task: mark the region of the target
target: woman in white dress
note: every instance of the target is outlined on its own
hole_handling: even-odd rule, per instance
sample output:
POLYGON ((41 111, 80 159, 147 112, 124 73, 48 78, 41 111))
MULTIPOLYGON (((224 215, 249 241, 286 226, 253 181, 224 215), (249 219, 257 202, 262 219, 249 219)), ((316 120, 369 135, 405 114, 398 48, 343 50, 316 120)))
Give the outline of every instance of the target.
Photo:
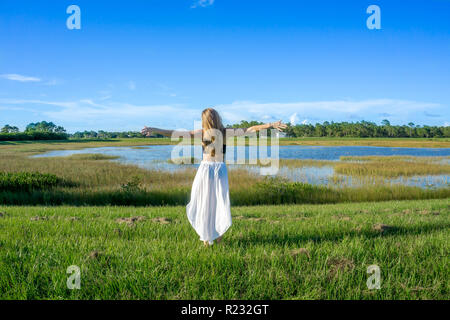
MULTIPOLYGON (((203 242, 205 246, 213 244, 214 239, 218 243, 220 242, 224 233, 228 230, 232 223, 230 207, 230 203, 227 168, 225 164, 226 140, 226 133, 220 116, 217 111, 211 108, 208 108, 202 111, 202 129, 189 131, 189 136, 194 137, 201 136, 202 140, 203 157, 195 177, 191 191, 191 197, 186 209, 188 220, 203 242)), ((280 121, 264 124, 241 129, 234 132, 233 136, 249 134, 260 130, 272 128, 282 131, 287 126, 280 121)), ((152 133, 158 133, 165 136, 172 136, 174 130, 167 130, 155 128, 143 127, 142 134, 149 137, 152 133)), ((185 132, 174 132, 177 136, 185 134, 185 132)))

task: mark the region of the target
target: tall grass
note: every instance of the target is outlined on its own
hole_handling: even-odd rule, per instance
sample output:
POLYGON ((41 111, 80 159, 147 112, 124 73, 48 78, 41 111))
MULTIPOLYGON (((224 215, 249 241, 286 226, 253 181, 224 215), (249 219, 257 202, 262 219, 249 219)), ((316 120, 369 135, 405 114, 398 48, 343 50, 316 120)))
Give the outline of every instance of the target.
POLYGON ((120 158, 119 156, 110 155, 100 154, 75 154, 68 156, 64 157, 65 159, 72 160, 112 160, 120 158))
POLYGON ((431 175, 450 174, 450 164, 438 163, 441 161, 449 157, 429 157, 393 156, 389 157, 371 156, 366 157, 341 157, 341 160, 354 161, 363 161, 362 163, 348 162, 338 162, 334 167, 335 173, 356 176, 371 176, 394 177, 404 176, 427 175, 431 175))
POLYGON ((330 138, 326 137, 320 138, 310 138, 306 137, 304 138, 280 138, 280 145, 296 145, 319 146, 365 146, 388 147, 397 147, 420 148, 450 148, 450 138, 336 138, 334 137, 330 138))
POLYGON ((402 161, 423 162, 428 163, 441 162, 445 160, 450 160, 450 157, 446 156, 434 157, 436 156, 410 156, 403 155, 399 156, 341 156, 340 159, 342 161, 380 161, 384 162, 389 161, 402 161))
MULTIPOLYGON (((305 159, 285 159, 281 158, 283 159, 279 159, 279 167, 295 168, 312 167, 318 167, 333 166, 338 162, 334 161, 325 160, 305 159)), ((245 166, 256 166, 267 167, 272 165, 272 162, 267 163, 267 161, 262 161, 259 159, 253 159, 251 160, 247 160, 245 166)))
POLYGON ((52 174, 44 174, 37 172, 18 172, 16 173, 0 172, 0 191, 7 191, 14 192, 23 191, 42 190, 46 190, 54 188, 58 186, 70 186, 70 182, 64 180, 52 174))

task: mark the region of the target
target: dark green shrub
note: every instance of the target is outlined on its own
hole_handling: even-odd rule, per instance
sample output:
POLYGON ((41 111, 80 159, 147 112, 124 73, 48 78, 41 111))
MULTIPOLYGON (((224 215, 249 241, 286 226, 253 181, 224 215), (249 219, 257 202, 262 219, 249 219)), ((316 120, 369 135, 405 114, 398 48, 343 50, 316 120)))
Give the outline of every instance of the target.
POLYGON ((17 133, 0 133, 0 141, 15 141, 38 140, 64 140, 68 139, 68 135, 64 133, 42 132, 34 132, 24 133, 21 132, 17 133))
POLYGON ((20 172, 14 173, 0 172, 0 191, 8 191, 12 192, 17 191, 47 190, 58 186, 67 186, 71 184, 58 177, 52 174, 46 174, 35 172, 20 172))
POLYGON ((141 178, 137 176, 133 176, 132 179, 125 184, 121 185, 121 187, 122 191, 130 193, 143 191, 141 188, 141 178))

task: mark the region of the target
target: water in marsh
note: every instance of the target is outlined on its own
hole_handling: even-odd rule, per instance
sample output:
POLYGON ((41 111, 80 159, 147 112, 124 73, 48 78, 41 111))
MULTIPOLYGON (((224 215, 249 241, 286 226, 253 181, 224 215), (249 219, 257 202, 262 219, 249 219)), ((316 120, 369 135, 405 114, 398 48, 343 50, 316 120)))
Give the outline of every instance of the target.
MULTIPOLYGON (((181 147, 182 151, 175 149, 173 145, 159 145, 155 146, 121 147, 110 147, 90 148, 78 150, 61 150, 48 152, 33 157, 51 157, 68 156, 76 154, 101 154, 120 157, 112 161, 129 164, 152 170, 162 170, 173 171, 182 170, 188 167, 197 167, 198 164, 177 165, 169 162, 171 158, 185 157, 189 154, 197 159, 201 159, 201 146, 187 146, 181 147)), ((342 156, 406 156, 429 157, 450 157, 450 148, 401 148, 379 147, 351 146, 279 146, 279 159, 303 159, 322 160, 338 162, 342 156)), ((373 179, 361 179, 344 175, 336 175, 332 165, 323 165, 317 166, 311 165, 294 168, 281 166, 278 171, 277 175, 290 180, 315 184, 347 186, 356 186, 367 183, 376 183, 373 179)), ((433 187, 448 187, 450 183, 450 175, 425 175, 421 176, 402 177, 383 179, 383 183, 401 184, 426 188, 433 187)), ((234 160, 239 153, 245 154, 245 159, 254 159, 259 153, 258 147, 254 146, 246 147, 234 147, 228 146, 226 156, 227 162, 234 160)), ((244 168, 258 175, 261 169, 257 166, 229 164, 230 171, 236 168, 244 168)), ((271 157, 270 149, 267 156, 271 157)), ((446 158, 445 163, 450 162, 446 158)), ((378 178, 377 183, 381 182, 378 178)))

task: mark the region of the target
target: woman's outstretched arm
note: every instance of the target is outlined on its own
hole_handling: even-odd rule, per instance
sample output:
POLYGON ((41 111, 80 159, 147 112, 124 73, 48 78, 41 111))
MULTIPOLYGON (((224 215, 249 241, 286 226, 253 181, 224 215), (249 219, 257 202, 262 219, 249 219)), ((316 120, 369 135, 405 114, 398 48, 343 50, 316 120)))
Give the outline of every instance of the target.
POLYGON ((271 129, 271 128, 275 129, 279 131, 283 131, 288 126, 280 121, 277 121, 272 123, 268 123, 260 125, 253 126, 248 128, 239 128, 242 130, 236 130, 235 132, 235 136, 238 136, 250 134, 254 132, 257 132, 261 130, 267 129, 271 129))
POLYGON ((172 130, 161 129, 157 128, 149 127, 145 126, 141 131, 141 135, 142 134, 147 137, 155 133, 168 137, 170 137, 174 134, 178 136, 186 135, 188 134, 192 137, 193 137, 201 133, 201 129, 188 131, 172 130))

